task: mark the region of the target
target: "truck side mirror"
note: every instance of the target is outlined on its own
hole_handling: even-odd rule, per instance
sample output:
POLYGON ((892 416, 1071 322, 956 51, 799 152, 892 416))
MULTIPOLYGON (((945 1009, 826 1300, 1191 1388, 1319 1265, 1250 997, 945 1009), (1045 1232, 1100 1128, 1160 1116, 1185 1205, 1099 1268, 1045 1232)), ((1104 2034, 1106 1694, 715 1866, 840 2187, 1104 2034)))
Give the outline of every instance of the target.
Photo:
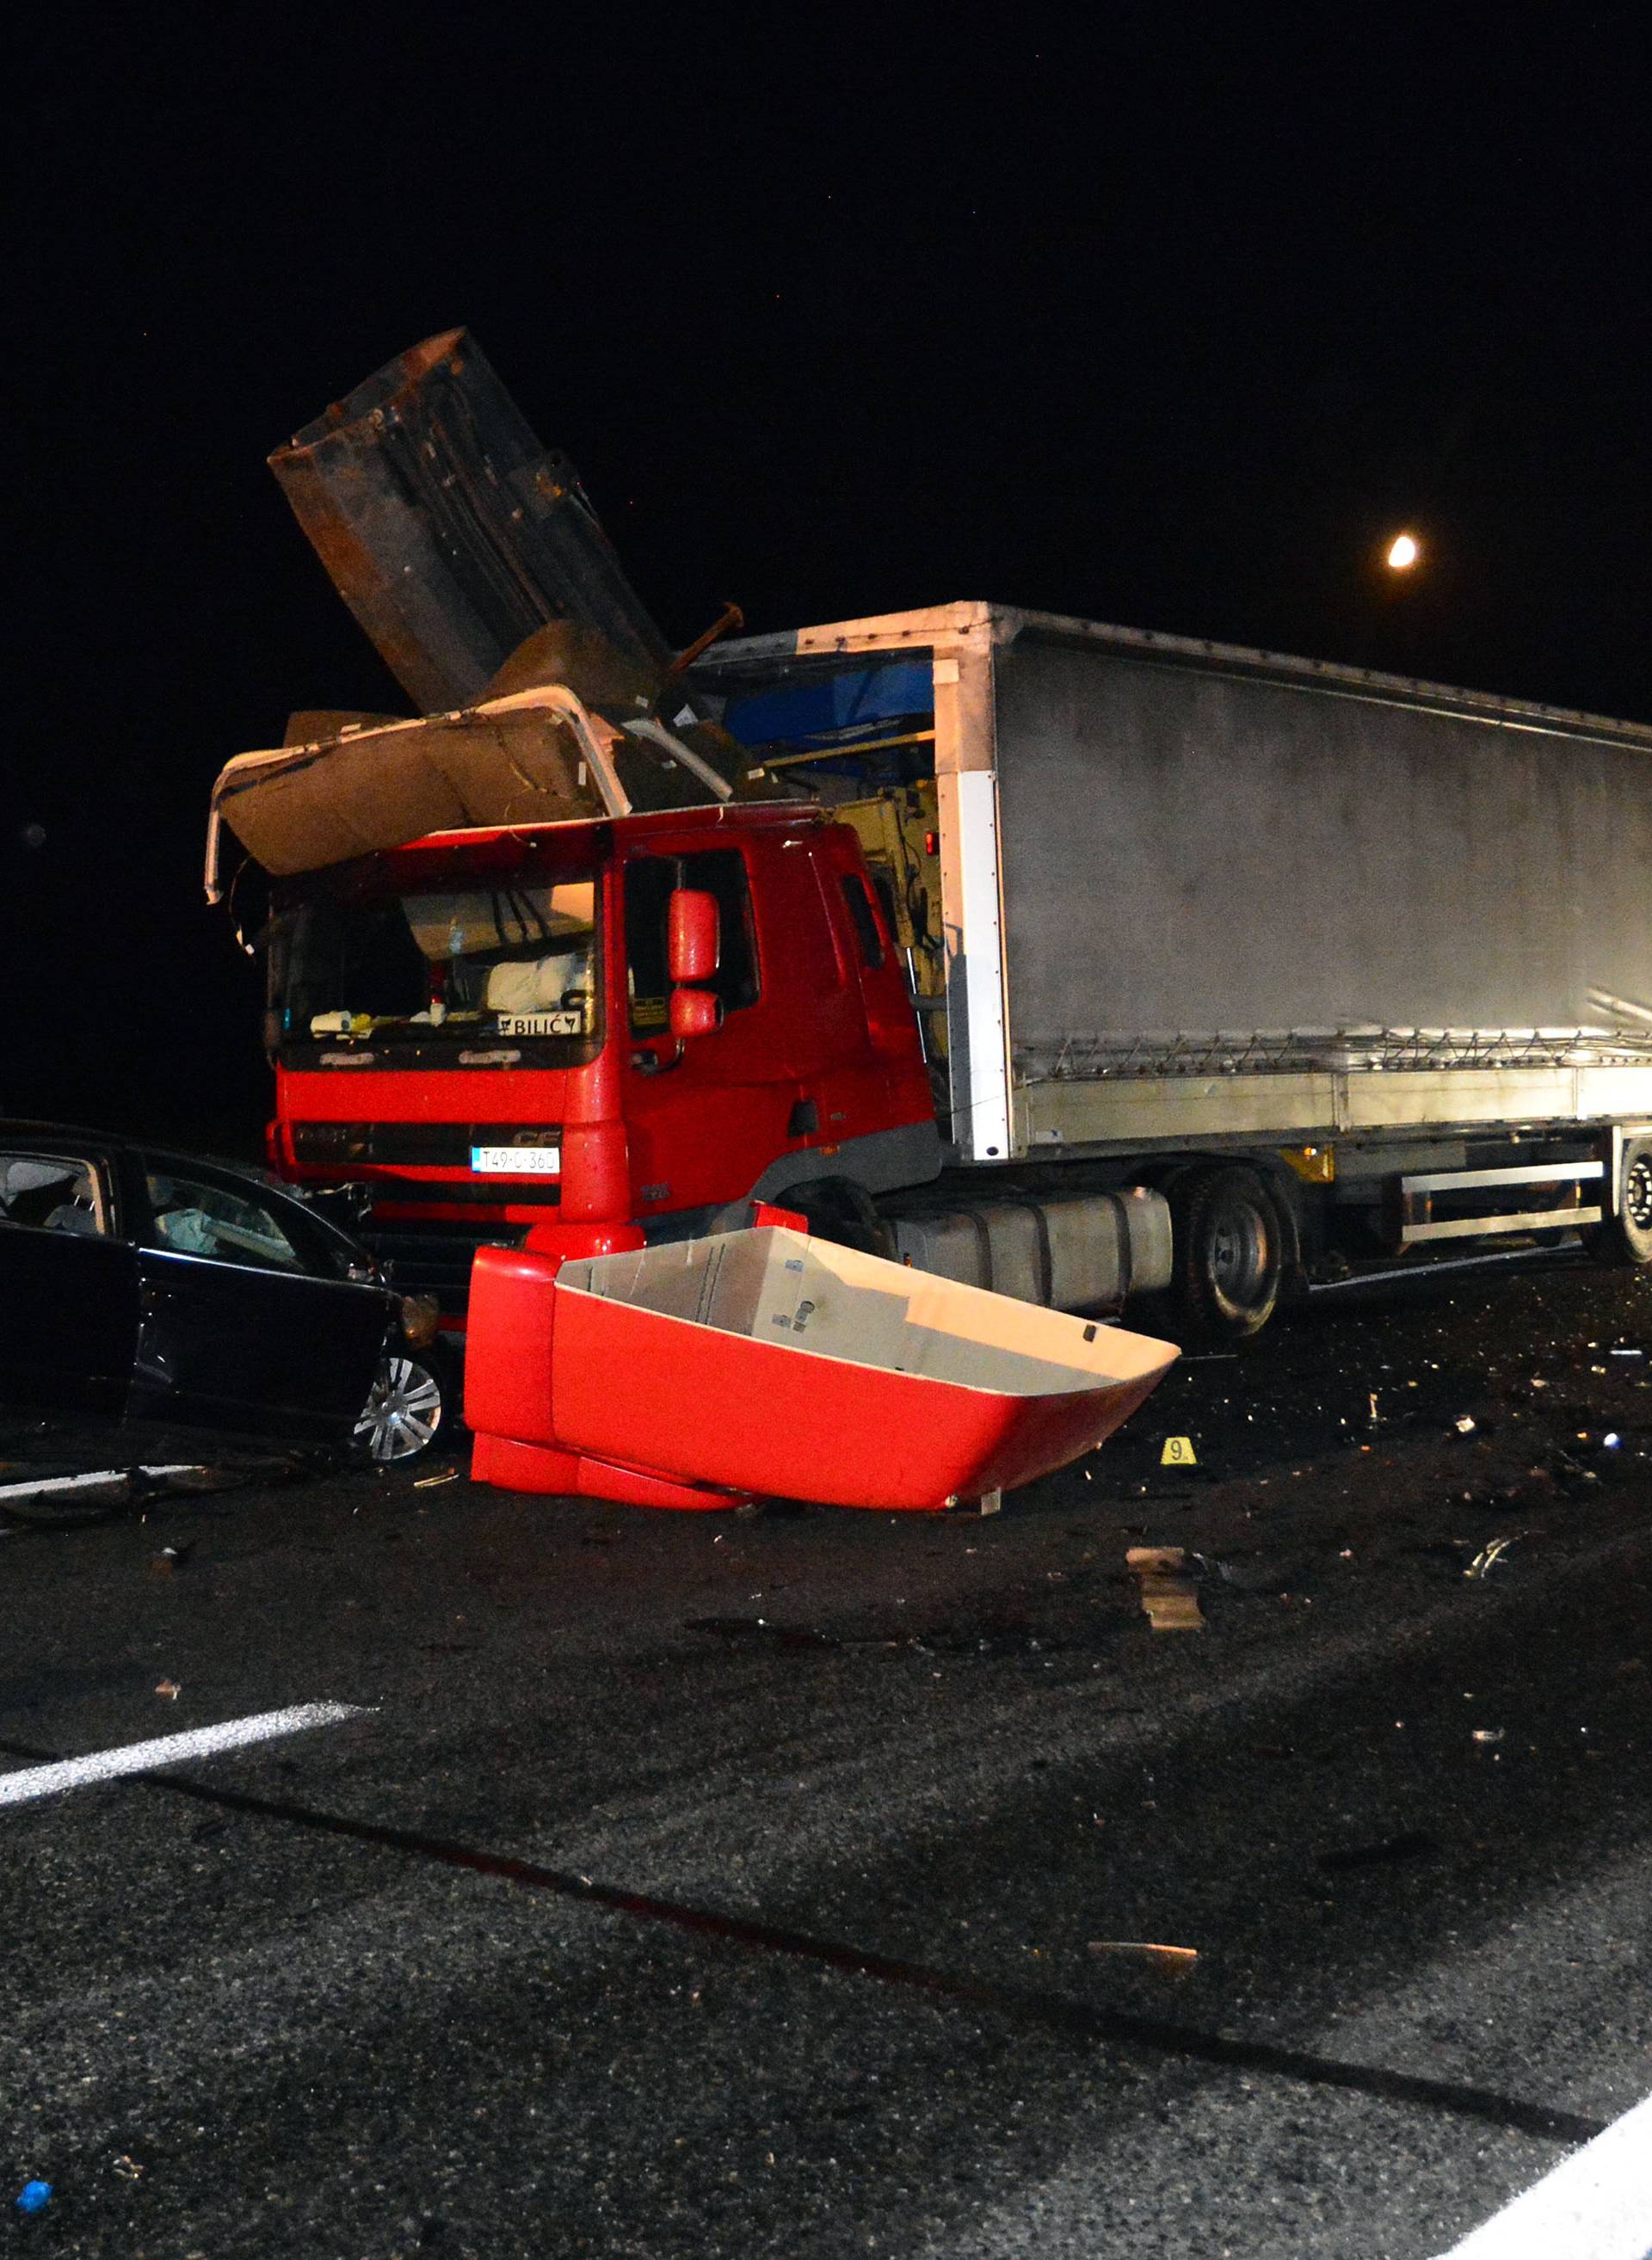
POLYGON ((722 1024, 723 1001, 710 991, 679 985, 671 991, 669 1012, 670 1034, 678 1041, 712 1033, 722 1024))
POLYGON ((673 984, 697 983, 709 979, 717 971, 720 953, 719 909, 716 895, 707 890, 677 888, 669 894, 668 909, 667 948, 669 978, 673 984))

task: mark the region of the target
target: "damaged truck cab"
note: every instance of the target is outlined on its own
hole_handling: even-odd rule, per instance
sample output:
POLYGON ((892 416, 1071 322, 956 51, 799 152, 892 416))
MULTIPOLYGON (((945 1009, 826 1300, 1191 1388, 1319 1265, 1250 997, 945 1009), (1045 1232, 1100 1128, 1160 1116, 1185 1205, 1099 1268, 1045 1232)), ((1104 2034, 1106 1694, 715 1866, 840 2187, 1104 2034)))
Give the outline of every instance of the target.
POLYGON ((450 833, 287 882, 275 891, 269 932, 268 1041, 278 1071, 273 1161, 286 1174, 314 1184, 371 1183, 371 1237, 461 1312, 469 1248, 509 1228, 535 1227, 535 1246, 574 1255, 712 1228, 754 1198, 780 1201, 818 1180, 876 1189, 933 1177, 941 1161, 930 1084, 898 947, 851 830, 806 805, 637 815, 624 820, 450 833))

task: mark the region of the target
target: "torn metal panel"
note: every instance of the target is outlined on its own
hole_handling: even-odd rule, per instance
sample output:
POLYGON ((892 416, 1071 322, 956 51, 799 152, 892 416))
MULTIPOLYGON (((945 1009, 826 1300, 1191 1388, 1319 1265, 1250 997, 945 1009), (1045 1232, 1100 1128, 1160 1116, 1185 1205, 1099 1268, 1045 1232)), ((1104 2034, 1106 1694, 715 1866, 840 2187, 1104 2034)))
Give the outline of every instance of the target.
POLYGON ((550 621, 581 623, 655 683, 671 664, 667 643, 630 586, 570 462, 543 447, 468 333, 458 328, 427 340, 391 361, 273 453, 268 462, 340 594, 420 711, 433 715, 478 699, 517 647, 550 621))
POLYGON ((463 712, 426 719, 354 726, 315 742, 244 754, 227 764, 214 785, 209 821, 205 881, 209 901, 218 899, 222 825, 225 824, 269 874, 283 877, 408 843, 433 833, 476 826, 542 825, 715 805, 755 793, 743 777, 733 783, 716 764, 719 757, 738 772, 739 753, 713 729, 694 726, 695 746, 656 724, 633 723, 618 730, 561 683, 545 683, 463 712))

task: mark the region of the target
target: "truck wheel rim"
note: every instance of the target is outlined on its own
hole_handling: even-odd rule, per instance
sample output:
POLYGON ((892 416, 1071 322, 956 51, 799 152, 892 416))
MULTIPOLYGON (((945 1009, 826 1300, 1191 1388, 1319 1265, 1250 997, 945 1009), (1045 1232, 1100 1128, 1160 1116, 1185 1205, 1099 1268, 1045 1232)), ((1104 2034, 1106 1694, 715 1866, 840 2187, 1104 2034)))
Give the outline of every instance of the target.
POLYGON ((384 1361, 354 1431, 357 1438, 366 1441, 374 1462, 386 1463, 410 1457, 428 1448, 440 1427, 442 1415, 441 1387, 428 1370, 408 1357, 392 1356, 384 1361))
POLYGON ((1266 1219, 1249 1204, 1235 1201, 1226 1204, 1212 1219, 1208 1256, 1211 1280, 1223 1299, 1236 1310, 1250 1310, 1263 1298, 1270 1264, 1270 1239, 1266 1219))
POLYGON ((1623 1195, 1624 1210, 1634 1227, 1641 1231, 1652 1230, 1652 1157, 1642 1155, 1636 1158, 1626 1173, 1623 1195))

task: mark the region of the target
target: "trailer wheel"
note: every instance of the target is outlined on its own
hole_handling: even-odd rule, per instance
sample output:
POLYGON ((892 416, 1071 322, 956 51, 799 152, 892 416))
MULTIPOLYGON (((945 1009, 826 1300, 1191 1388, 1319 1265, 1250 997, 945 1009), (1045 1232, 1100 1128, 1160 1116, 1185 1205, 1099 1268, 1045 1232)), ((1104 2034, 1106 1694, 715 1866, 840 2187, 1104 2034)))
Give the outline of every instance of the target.
POLYGON ((1246 1166, 1234 1165, 1194 1169, 1169 1188, 1173 1234, 1172 1305, 1178 1330, 1191 1340, 1231 1341, 1254 1336, 1267 1322, 1277 1303, 1283 1277, 1284 1234, 1276 1202, 1260 1174, 1246 1166))
POLYGON ((1609 1265, 1652 1265, 1652 1137, 1626 1141, 1618 1192, 1618 1213, 1591 1230, 1585 1239, 1591 1253, 1609 1265))

